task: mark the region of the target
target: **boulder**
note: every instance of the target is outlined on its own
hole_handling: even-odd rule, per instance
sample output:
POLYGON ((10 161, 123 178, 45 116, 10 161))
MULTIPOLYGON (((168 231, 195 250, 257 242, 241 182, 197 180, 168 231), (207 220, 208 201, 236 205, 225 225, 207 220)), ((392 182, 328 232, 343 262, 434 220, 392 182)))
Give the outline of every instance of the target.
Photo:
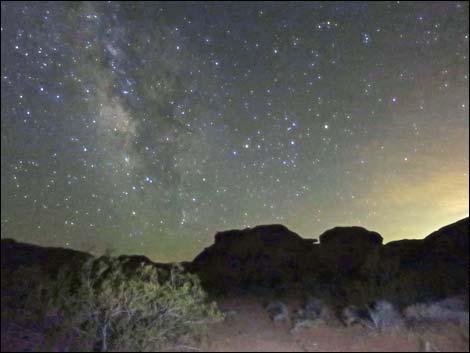
POLYGON ((199 274, 203 282, 210 288, 216 287, 228 290, 234 288, 247 288, 253 286, 275 288, 281 286, 290 285, 301 280, 301 264, 303 259, 308 256, 309 250, 313 245, 313 241, 304 239, 283 225, 265 225, 252 228, 220 232, 215 235, 215 243, 206 249, 193 260, 192 267, 193 271, 199 274))
POLYGON ((320 235, 319 239, 322 246, 330 246, 338 248, 348 246, 360 247, 369 246, 380 246, 383 242, 383 237, 378 233, 361 227, 353 226, 351 227, 336 227, 326 231, 320 235))
POLYGON ((364 270, 363 268, 366 263, 371 257, 376 256, 378 251, 382 245, 383 239, 381 235, 377 233, 361 227, 336 227, 326 231, 319 236, 321 258, 324 263, 328 265, 332 276, 340 276, 352 278, 358 276, 364 270))

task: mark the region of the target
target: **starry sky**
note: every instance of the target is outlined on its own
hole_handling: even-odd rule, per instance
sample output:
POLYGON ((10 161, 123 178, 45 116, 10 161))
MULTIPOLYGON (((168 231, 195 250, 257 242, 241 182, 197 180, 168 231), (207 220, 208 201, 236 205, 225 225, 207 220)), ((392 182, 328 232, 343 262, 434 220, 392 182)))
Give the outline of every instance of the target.
POLYGON ((358 2, 155 2, 1 2, 1 236, 44 245, 69 247, 99 254, 108 248, 120 253, 144 254, 157 261, 189 260, 212 242, 215 231, 271 223, 282 223, 305 237, 315 237, 333 225, 361 225, 381 233, 386 241, 423 237, 435 229, 469 215, 469 8, 467 2, 390 2, 374 3, 358 2))

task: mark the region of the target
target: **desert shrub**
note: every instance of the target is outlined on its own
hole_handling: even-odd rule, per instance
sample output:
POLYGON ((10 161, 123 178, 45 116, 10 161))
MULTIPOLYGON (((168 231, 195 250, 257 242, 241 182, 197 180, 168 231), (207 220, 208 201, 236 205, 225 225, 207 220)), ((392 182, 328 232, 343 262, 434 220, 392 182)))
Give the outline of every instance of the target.
POLYGON ((460 324, 467 325, 468 327, 469 322, 468 299, 460 297, 452 297, 441 301, 424 303, 416 303, 405 308, 403 312, 406 319, 412 322, 437 322, 441 321, 454 322, 460 324))
POLYGON ((394 305, 389 302, 382 300, 376 302, 368 309, 371 320, 375 328, 380 331, 388 329, 397 329, 403 327, 403 320, 399 312, 394 305))
POLYGON ((300 328, 307 327, 311 327, 320 324, 324 324, 334 326, 338 326, 340 322, 334 309, 323 300, 316 297, 309 296, 305 303, 303 307, 295 312, 293 316, 294 324, 293 331, 297 331, 300 328))
POLYGON ((268 313, 272 321, 277 322, 285 321, 289 319, 289 311, 287 306, 283 303, 279 301, 269 303, 266 307, 266 310, 268 313))
POLYGON ((37 285, 24 302, 24 306, 41 318, 44 340, 42 349, 63 349, 83 351, 150 351, 176 349, 180 345, 188 344, 202 335, 208 325, 222 317, 214 304, 209 303, 205 293, 200 286, 198 278, 183 271, 181 267, 175 266, 168 269, 161 269, 151 265, 142 265, 131 273, 125 272, 125 263, 114 258, 104 257, 86 263, 79 273, 72 273, 65 268, 57 276, 37 285))
POLYGON ((368 310, 363 307, 359 307, 354 305, 350 305, 342 309, 341 315, 341 320, 346 326, 350 326, 356 324, 358 324, 371 329, 375 329, 374 325, 370 317, 368 310))

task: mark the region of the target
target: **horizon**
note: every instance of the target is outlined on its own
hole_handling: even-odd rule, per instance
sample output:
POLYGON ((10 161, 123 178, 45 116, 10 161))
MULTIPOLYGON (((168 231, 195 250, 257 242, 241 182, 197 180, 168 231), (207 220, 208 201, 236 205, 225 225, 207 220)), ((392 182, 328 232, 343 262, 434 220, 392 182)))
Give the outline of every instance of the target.
MULTIPOLYGON (((201 247, 191 258, 173 259, 164 260, 162 259, 155 259, 142 253, 119 253, 114 249, 106 249, 101 253, 95 253, 80 249, 76 249, 69 247, 65 247, 43 244, 39 244, 29 241, 23 241, 19 239, 9 238, 0 238, 3 240, 11 240, 22 243, 43 247, 50 247, 60 249, 68 249, 76 251, 81 251, 89 254, 95 257, 97 257, 109 254, 116 256, 124 255, 127 256, 144 256, 153 262, 158 263, 167 263, 190 262, 204 251, 208 247, 215 244, 215 236, 220 232, 251 229, 261 226, 280 225, 285 227, 299 236, 303 239, 314 239, 318 242, 312 244, 319 244, 319 237, 325 232, 337 227, 341 228, 356 227, 360 227, 370 231, 378 233, 379 235, 383 237, 381 233, 373 229, 369 229, 366 227, 350 225, 338 225, 332 228, 326 229, 316 237, 305 237, 289 227, 282 224, 259 224, 239 229, 235 228, 233 229, 219 230, 214 233, 213 241, 201 247)), ((404 240, 422 240, 433 233, 446 227, 465 220, 469 218, 468 214, 466 217, 462 218, 441 226, 422 236, 414 237, 402 238, 395 240, 386 241, 384 237, 383 241, 383 245, 393 242, 404 240)))
POLYGON ((469 2, 320 2, 180 3, 76 2, 68 3, 1 2, 1 36, 1 237, 40 245, 70 248, 99 254, 110 248, 121 254, 142 254, 157 262, 190 260, 212 242, 215 232, 263 224, 282 224, 303 237, 314 238, 331 227, 357 225, 380 233, 385 243, 403 239, 420 239, 469 215, 469 2))

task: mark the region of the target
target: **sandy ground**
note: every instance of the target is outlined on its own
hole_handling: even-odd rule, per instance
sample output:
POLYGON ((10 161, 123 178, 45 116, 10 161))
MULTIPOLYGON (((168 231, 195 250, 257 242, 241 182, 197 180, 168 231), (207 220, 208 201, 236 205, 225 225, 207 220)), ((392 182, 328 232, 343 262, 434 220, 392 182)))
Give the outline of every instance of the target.
MULTIPOLYGON (((315 327, 302 329, 295 333, 291 333, 291 324, 287 322, 280 324, 274 324, 270 319, 261 302, 253 298, 234 298, 220 301, 219 306, 224 312, 233 312, 225 321, 212 327, 203 349, 207 351, 242 352, 256 351, 291 352, 325 351, 338 352, 344 351, 349 352, 369 351, 373 352, 392 351, 469 351, 468 326, 464 327, 449 323, 428 325, 411 329, 404 329, 397 332, 380 333, 358 326, 348 327, 333 327, 322 324, 315 327)), ((289 303, 289 309, 295 309, 297 303, 289 303)))
MULTIPOLYGON (((336 327, 320 324, 314 327, 301 329, 291 334, 292 323, 288 322, 274 324, 269 317, 261 301, 252 297, 238 297, 218 301, 220 309, 228 314, 224 321, 211 326, 209 333, 202 345, 196 344, 192 346, 178 346, 177 351, 266 352, 314 352, 318 351, 335 352, 356 352, 365 351, 376 352, 387 351, 394 352, 417 351, 437 352, 454 351, 469 352, 469 327, 450 323, 430 324, 401 329, 395 332, 388 332, 380 333, 357 325, 347 328, 342 325, 336 327)), ((40 330, 31 323, 31 327, 24 327, 18 328, 13 325, 2 325, 1 351, 34 351, 33 343, 41 343, 40 330)), ((300 307, 299 303, 295 301, 285 301, 291 311, 300 307)), ((64 351, 67 346, 67 342, 63 342, 55 351, 64 351)))

